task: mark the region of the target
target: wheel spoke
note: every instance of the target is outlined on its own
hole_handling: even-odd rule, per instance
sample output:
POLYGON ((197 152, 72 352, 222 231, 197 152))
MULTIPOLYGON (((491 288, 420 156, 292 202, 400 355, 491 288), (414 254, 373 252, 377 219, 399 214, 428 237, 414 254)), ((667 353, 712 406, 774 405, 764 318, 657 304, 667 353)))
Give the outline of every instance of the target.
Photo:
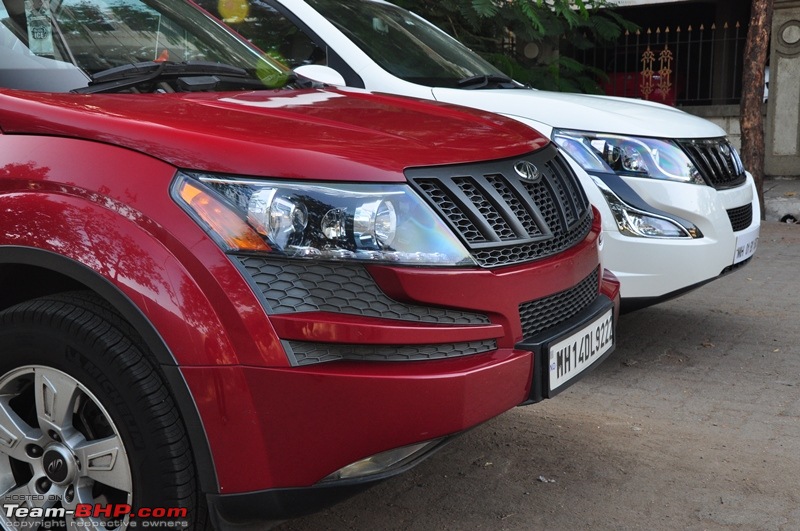
POLYGON ((24 507, 28 507, 29 501, 33 498, 32 494, 36 493, 35 488, 33 483, 27 483, 27 484, 16 486, 8 491, 0 495, 0 505, 11 505, 9 504, 19 505, 24 507))
POLYGON ((42 523, 42 519, 38 518, 34 520, 28 517, 20 518, 13 516, 8 516, 8 511, 12 511, 12 506, 17 507, 22 507, 29 509, 36 507, 31 502, 34 497, 32 494, 36 492, 33 488, 33 485, 22 485, 0 496, 0 503, 3 507, 3 513, 0 517, 4 529, 39 529, 42 523))
POLYGON ((74 404, 79 392, 78 384, 72 377, 60 372, 47 369, 37 368, 35 376, 35 387, 36 411, 42 431, 54 430, 60 434, 72 431, 72 420, 74 404))
POLYGON ((76 519, 73 514, 69 513, 65 515, 65 529, 78 529, 82 527, 86 527, 86 520, 82 518, 77 520, 76 519))
MULTIPOLYGON (((75 489, 71 499, 62 498, 61 504, 68 512, 65 516, 65 527, 68 529, 74 529, 78 528, 91 530, 114 529, 120 528, 110 528, 108 519, 102 516, 96 517, 75 517, 74 513, 78 506, 98 503, 97 499, 93 494, 93 490, 92 481, 82 477, 75 489)), ((124 517, 120 517, 120 521, 124 521, 124 517)))
POLYGON ((67 510, 73 513, 66 515, 66 529, 73 529, 72 525, 74 525, 76 521, 81 523, 85 528, 90 519, 81 517, 77 521, 74 516, 74 512, 79 504, 92 504, 96 502, 95 498, 92 495, 92 482, 82 477, 74 486, 73 494, 71 498, 62 498, 61 505, 67 510))
MULTIPOLYGON (((81 504, 106 506, 137 503, 139 493, 163 492, 163 502, 191 506, 195 504, 189 499, 194 487, 184 475, 194 467, 187 435, 159 425, 161 412, 175 408, 166 383, 154 368, 156 362, 146 347, 128 331, 128 327, 103 301, 89 293, 74 293, 42 298, 6 309, 0 330, 5 372, 0 371, 0 529, 59 527, 100 527, 109 519, 104 516, 75 518, 65 513, 81 504), (134 436, 160 466, 138 472, 150 459, 129 447, 128 433, 134 436), (10 520, 4 506, 14 505, 33 510, 35 516, 26 520, 17 514, 21 526, 10 520)), ((122 527, 128 526, 128 519, 124 519, 122 527)))
POLYGON ((85 442, 76 446, 74 450, 81 465, 81 476, 87 477, 95 481, 125 492, 131 492, 132 488, 131 481, 131 473, 126 452, 122 442, 118 436, 112 436, 107 438, 85 442))
POLYGON ((16 412, 10 406, 8 397, 2 397, 0 400, 0 453, 22 461, 30 461, 30 458, 26 455, 25 448, 28 443, 40 443, 41 436, 41 432, 38 428, 34 428, 30 426, 18 416, 16 412))
POLYGON ((0 506, 2 506, 4 511, 1 518, 6 527, 10 529, 26 529, 37 530, 42 524, 44 519, 44 515, 38 516, 28 516, 21 518, 15 518, 9 517, 5 511, 11 510, 11 506, 28 509, 40 508, 44 510, 55 506, 56 502, 55 496, 46 495, 42 495, 36 490, 34 478, 30 482, 12 489, 0 496, 0 506))

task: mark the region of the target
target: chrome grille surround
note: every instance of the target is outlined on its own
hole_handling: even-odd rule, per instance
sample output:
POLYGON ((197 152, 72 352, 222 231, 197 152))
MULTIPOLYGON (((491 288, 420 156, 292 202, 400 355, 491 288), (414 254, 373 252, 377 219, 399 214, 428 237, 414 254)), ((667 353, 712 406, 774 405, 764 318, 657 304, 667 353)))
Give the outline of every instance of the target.
POLYGON ((557 254, 584 239, 591 229, 593 211, 576 175, 553 144, 530 155, 493 162, 409 169, 405 173, 411 184, 432 206, 460 238, 478 264, 485 268, 499 267, 536 260, 557 254), (514 166, 522 161, 531 162, 539 171, 540 177, 533 180, 525 179, 515 171, 514 166))

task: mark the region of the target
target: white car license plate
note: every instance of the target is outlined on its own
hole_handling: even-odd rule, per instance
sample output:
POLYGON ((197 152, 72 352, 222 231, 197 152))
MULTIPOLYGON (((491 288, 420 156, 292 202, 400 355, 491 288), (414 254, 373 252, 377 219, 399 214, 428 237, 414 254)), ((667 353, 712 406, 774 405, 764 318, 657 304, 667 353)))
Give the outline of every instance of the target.
POLYGON ((549 390, 553 391, 574 378, 612 348, 614 344, 613 315, 613 309, 609 309, 603 315, 573 334, 550 345, 549 350, 549 390))
POLYGON ((757 248, 759 237, 760 227, 755 227, 737 236, 736 241, 736 247, 733 259, 733 264, 739 263, 753 256, 757 248))

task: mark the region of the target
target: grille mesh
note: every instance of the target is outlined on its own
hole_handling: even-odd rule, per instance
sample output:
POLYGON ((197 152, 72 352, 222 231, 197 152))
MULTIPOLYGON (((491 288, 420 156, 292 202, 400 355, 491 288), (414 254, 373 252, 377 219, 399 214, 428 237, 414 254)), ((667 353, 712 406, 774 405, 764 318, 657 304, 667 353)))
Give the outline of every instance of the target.
POLYGON ((678 142, 708 183, 718 189, 730 188, 743 184, 746 180, 744 168, 738 155, 727 139, 723 138, 705 139, 682 140, 678 142))
POLYGON ((490 268, 531 261, 556 254, 574 245, 585 238, 591 228, 592 215, 590 205, 577 178, 553 145, 524 157, 486 163, 411 169, 406 171, 407 178, 460 237, 480 266, 490 268), (538 170, 541 176, 533 181, 524 180, 514 168, 521 161, 531 162, 538 170))
POLYGON ((544 298, 520 304, 519 309, 521 323, 524 338, 529 338, 578 314, 595 300, 599 292, 599 267, 577 285, 569 289, 544 298))
POLYGON ((591 217, 586 217, 577 229, 569 233, 563 232, 553 239, 534 242, 532 243, 477 251, 474 255, 477 261, 483 266, 488 268, 534 260, 552 254, 553 249, 563 250, 572 246, 575 242, 574 234, 581 234, 585 236, 590 230, 592 221, 591 217))
POLYGON ((727 210, 727 213, 730 220, 733 231, 735 232, 743 230, 747 228, 751 225, 753 216, 752 204, 748 204, 741 207, 727 210))
POLYGON ((406 304, 393 300, 383 293, 363 266, 357 264, 308 262, 300 260, 267 259, 259 257, 239 256, 238 259, 263 296, 271 312, 277 314, 321 311, 424 323, 465 325, 488 324, 490 320, 485 315, 439 308, 406 304))
POLYGON ((502 175, 487 175, 487 181, 491 184, 513 211, 518 220, 521 222, 526 232, 531 236, 541 235, 542 231, 536 223, 532 216, 524 206, 520 198, 510 186, 506 182, 502 175))
POLYGON ((425 361, 467 356, 495 350, 497 346, 496 341, 492 340, 449 344, 419 345, 360 345, 319 343, 292 341, 283 342, 287 349, 294 358, 294 364, 300 366, 340 360, 367 361, 402 361, 425 361))
POLYGON ((444 189, 435 180, 421 180, 419 183, 420 190, 436 204, 439 205, 440 212, 445 216, 468 243, 477 243, 483 240, 481 233, 469 218, 453 203, 449 199, 444 189))
POLYGON ((478 205, 481 215, 491 224, 497 235, 502 240, 512 240, 516 238, 516 234, 498 210, 475 182, 470 178, 461 178, 452 180, 465 194, 473 204, 478 205))

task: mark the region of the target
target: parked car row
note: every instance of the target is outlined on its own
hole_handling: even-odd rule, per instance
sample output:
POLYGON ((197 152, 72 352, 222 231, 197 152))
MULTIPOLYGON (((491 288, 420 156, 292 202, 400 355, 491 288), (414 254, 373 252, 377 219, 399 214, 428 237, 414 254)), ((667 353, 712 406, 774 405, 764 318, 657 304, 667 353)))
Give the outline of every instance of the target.
POLYGON ((668 299, 720 276, 750 258, 755 250, 761 218, 755 186, 724 131, 713 123, 670 107, 640 100, 538 91, 514 81, 452 38, 423 19, 399 7, 379 0, 267 0, 219 3, 215 0, 198 0, 201 5, 299 72, 329 83, 458 104, 499 113, 528 124, 558 144, 581 180, 593 205, 600 211, 603 222, 603 262, 620 279, 623 308, 634 309, 668 299), (219 6, 237 4, 241 9, 221 13, 219 6))
POLYGON ((521 86, 419 17, 379 0, 200 2, 207 12, 189 0, 2 0, 0 10, 0 422, 0 525, 5 529, 62 525, 124 529, 135 519, 172 516, 188 526, 226 528, 310 512, 414 466, 456 435, 514 407, 556 397, 613 352, 619 310, 650 304, 709 281, 746 262, 756 249, 760 215, 752 181, 722 132, 702 120, 659 106, 617 99, 542 93, 521 86))

